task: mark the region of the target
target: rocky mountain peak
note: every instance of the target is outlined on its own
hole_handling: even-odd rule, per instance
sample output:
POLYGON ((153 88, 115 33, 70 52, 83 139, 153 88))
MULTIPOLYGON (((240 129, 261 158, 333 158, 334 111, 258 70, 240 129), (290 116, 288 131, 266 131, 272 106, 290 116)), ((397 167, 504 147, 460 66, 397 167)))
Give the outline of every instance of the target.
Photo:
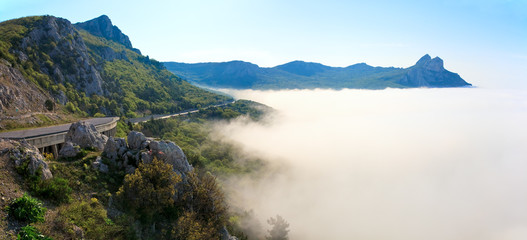
POLYGON ((421 66, 426 64, 427 62, 431 61, 431 58, 429 54, 425 54, 424 56, 419 59, 415 65, 417 66, 421 66))
POLYGON ((449 71, 444 68, 443 60, 439 57, 431 58, 427 53, 425 56, 421 57, 413 67, 410 67, 408 71, 398 83, 408 86, 417 87, 445 87, 470 86, 471 84, 467 83, 457 74, 449 71))
POLYGON ((415 66, 417 67, 421 67, 427 70, 431 71, 435 71, 437 72, 446 70, 444 68, 444 67, 442 58, 436 57, 432 59, 430 56, 431 55, 426 54, 426 55, 419 59, 416 64, 415 66))
POLYGON ((13 50, 22 59, 27 60, 29 55, 34 55, 30 49, 39 49, 48 56, 38 60, 37 62, 40 66, 40 71, 52 77, 56 83, 70 82, 78 89, 84 91, 87 95, 96 94, 101 95, 103 92, 101 85, 102 79, 99 72, 92 63, 89 56, 87 48, 82 38, 74 27, 68 20, 51 16, 45 16, 40 20, 35 23, 35 27, 21 40, 21 44, 19 50, 13 50), (51 63, 46 64, 47 61, 51 63))
POLYGON ((128 48, 132 49, 132 45, 127 35, 123 34, 118 27, 113 25, 109 17, 105 15, 101 15, 101 16, 85 22, 79 23, 74 24, 75 27, 83 29, 96 36, 103 37, 109 40, 111 40, 121 44, 128 48))

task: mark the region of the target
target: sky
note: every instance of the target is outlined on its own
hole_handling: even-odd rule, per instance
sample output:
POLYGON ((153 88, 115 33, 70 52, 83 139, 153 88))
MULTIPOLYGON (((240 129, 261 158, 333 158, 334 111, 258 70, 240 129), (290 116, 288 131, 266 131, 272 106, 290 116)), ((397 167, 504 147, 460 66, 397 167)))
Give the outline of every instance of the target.
POLYGON ((1 0, 0 5, 0 21, 26 16, 47 14, 65 18, 74 23, 85 21, 105 14, 131 39, 133 46, 140 49, 144 54, 161 61, 194 62, 211 62, 237 60, 249 61, 264 67, 271 67, 295 60, 300 60, 342 67, 362 62, 375 66, 409 67, 425 54, 442 57, 448 70, 458 73, 466 80, 480 87, 527 88, 527 0, 459 0, 347 1, 325 0, 321 1, 239 0, 214 1, 210 0, 178 1, 171 0, 157 1, 118 1, 96 0, 84 1, 36 0, 1 0))

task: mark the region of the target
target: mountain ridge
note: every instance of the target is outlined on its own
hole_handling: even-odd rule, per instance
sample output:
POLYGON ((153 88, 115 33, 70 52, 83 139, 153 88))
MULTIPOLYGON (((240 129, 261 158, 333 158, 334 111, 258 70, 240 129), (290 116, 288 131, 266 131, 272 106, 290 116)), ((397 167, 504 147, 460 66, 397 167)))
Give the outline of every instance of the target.
MULTIPOLYGON (((0 130, 20 127, 19 117, 38 112, 43 113, 44 122, 48 121, 48 114, 65 115, 75 114, 84 117, 106 115, 135 117, 139 114, 172 113, 187 109, 222 103, 231 98, 210 92, 192 85, 171 73, 159 62, 146 56, 141 55, 139 50, 133 48, 130 39, 116 27, 106 15, 81 23, 73 24, 67 19, 47 15, 43 16, 26 17, 0 22, 0 130)), ((39 118, 28 120, 28 124, 42 122, 39 118)))
POLYGON ((216 88, 255 89, 295 89, 327 88, 338 89, 344 88, 383 89, 388 87, 395 88, 433 87, 455 87, 472 86, 457 74, 444 69, 443 60, 438 57, 432 58, 427 53, 417 61, 415 65, 407 68, 385 67, 374 67, 364 63, 353 64, 346 67, 332 67, 317 63, 297 60, 272 67, 261 67, 250 62, 238 61, 207 63, 193 63, 163 62, 167 69, 172 72, 195 84, 216 88), (243 74, 246 72, 251 74, 243 74))

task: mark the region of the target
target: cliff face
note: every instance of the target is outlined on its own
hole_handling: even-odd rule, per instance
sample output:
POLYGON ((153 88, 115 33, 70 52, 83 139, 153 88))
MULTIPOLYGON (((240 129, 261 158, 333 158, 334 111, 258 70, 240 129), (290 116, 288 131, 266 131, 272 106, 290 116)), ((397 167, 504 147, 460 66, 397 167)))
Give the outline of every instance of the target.
POLYGON ((397 82, 401 84, 410 87, 456 87, 470 85, 463 80, 458 74, 450 72, 444 68, 442 59, 438 57, 432 58, 427 54, 420 59, 418 61, 413 67, 409 68, 407 72, 402 79, 397 82))
POLYGON ((76 23, 74 26, 81 29, 85 30, 91 34, 99 37, 103 37, 109 40, 111 40, 121 44, 130 49, 140 54, 141 54, 139 50, 133 48, 128 36, 122 33, 118 27, 113 25, 109 17, 105 15, 99 17, 85 22, 80 23, 76 23))
POLYGON ((38 69, 44 74, 51 76, 56 83, 70 82, 75 88, 84 92, 88 95, 97 94, 102 94, 102 79, 99 72, 91 61, 85 43, 76 30, 68 20, 45 15, 40 21, 35 22, 33 27, 29 33, 21 40, 21 45, 12 47, 11 51, 17 55, 22 62, 30 61, 39 65, 38 69))
POLYGON ((45 101, 48 99, 52 99, 49 94, 39 89, 32 83, 27 81, 23 76, 20 71, 12 67, 9 62, 0 59, 0 112, 9 115, 17 114, 15 112, 27 112, 31 110, 34 111, 45 112, 45 101))

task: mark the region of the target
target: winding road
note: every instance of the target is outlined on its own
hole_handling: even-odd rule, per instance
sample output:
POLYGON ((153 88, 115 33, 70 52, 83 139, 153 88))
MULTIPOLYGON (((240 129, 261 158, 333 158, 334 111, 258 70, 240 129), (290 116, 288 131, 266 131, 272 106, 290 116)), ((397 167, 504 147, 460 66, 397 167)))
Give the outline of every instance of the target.
MULTIPOLYGON (((69 124, 64 124, 47 127, 34 128, 15 131, 5 132, 0 132, 0 138, 15 139, 23 139, 39 137, 44 136, 61 133, 66 133, 71 125, 71 123, 67 123, 69 124)), ((120 118, 112 117, 106 117, 102 118, 93 118, 84 120, 84 121, 91 123, 97 127, 98 126, 108 124, 114 121, 116 121, 120 118)))
MULTIPOLYGON (((36 128, 5 132, 0 132, 0 138, 19 140, 25 140, 43 151, 47 151, 46 148, 51 148, 51 151, 57 156, 58 151, 65 140, 65 137, 72 123, 64 124, 47 127, 36 128)), ((97 131, 106 135, 111 136, 115 134, 118 117, 106 117, 102 118, 94 118, 82 120, 91 123, 97 128, 97 131)), ((148 121, 152 119, 163 119, 176 116, 185 115, 199 111, 199 109, 190 109, 178 113, 159 115, 159 114, 136 118, 126 120, 134 124, 148 121)), ((205 109, 212 107, 218 107, 227 105, 234 102, 235 100, 202 108, 205 109)))
MULTIPOLYGON (((192 113, 198 112, 200 110, 198 109, 189 109, 191 110, 187 110, 180 112, 172 114, 157 114, 136 118, 131 118, 125 121, 135 124, 142 122, 145 122, 150 120, 153 119, 155 120, 168 118, 177 116, 186 115, 192 113)), ((202 109, 207 109, 213 107, 227 106, 226 105, 236 102, 233 100, 231 101, 225 102, 220 104, 208 106, 202 109)))

